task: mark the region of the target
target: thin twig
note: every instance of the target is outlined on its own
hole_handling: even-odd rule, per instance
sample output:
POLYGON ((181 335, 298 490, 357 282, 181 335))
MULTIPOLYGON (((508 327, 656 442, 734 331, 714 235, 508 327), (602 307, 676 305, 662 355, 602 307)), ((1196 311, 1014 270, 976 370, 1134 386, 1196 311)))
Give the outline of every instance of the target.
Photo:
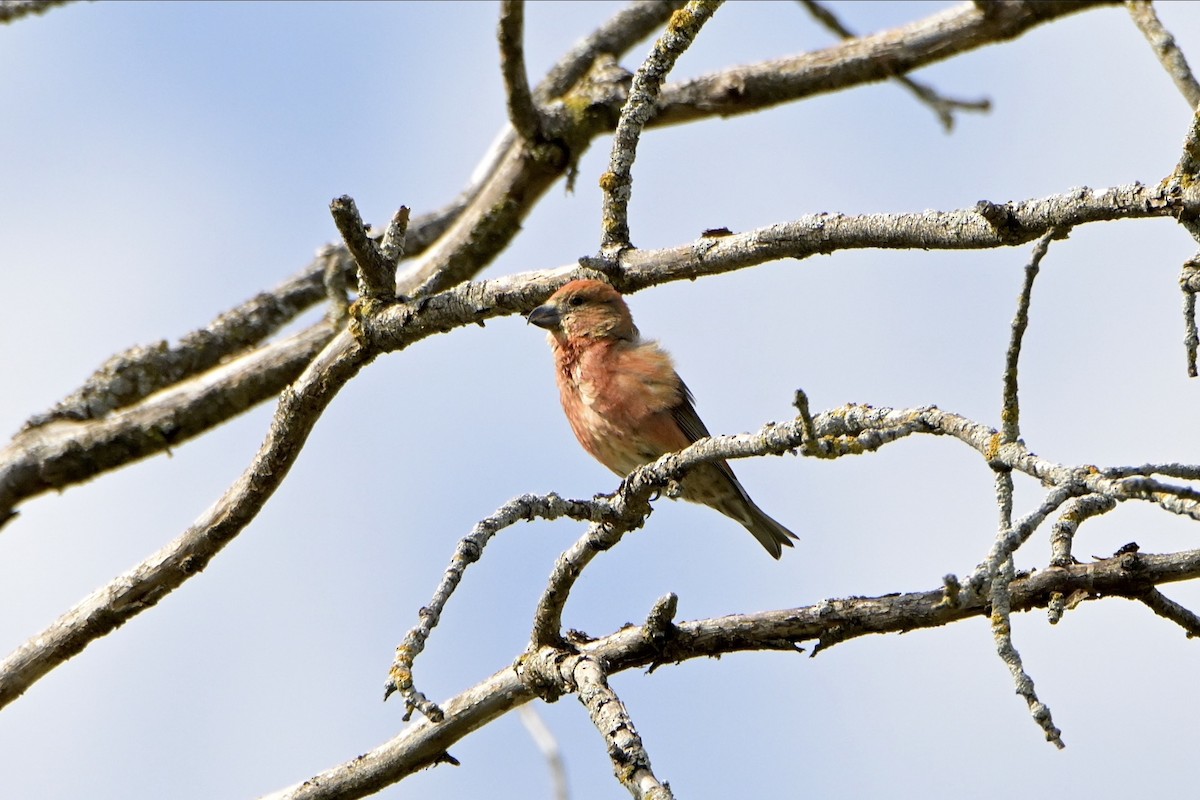
POLYGON ((415 659, 422 652, 446 605, 461 581, 467 567, 480 559, 487 544, 500 531, 519 522, 539 518, 549 520, 565 517, 587 520, 593 519, 602 509, 594 503, 566 500, 552 493, 544 496, 523 495, 507 502, 491 515, 477 523, 469 534, 460 541, 429 604, 419 611, 420 623, 410 630, 398 646, 385 688, 385 700, 394 692, 399 692, 406 703, 405 720, 415 710, 434 721, 441 721, 442 710, 414 687, 412 670, 415 659))
POLYGON ((1200 252, 1182 264, 1179 282, 1183 296, 1183 308, 1185 328, 1185 344, 1187 373, 1189 377, 1197 377, 1197 351, 1200 346, 1200 334, 1197 329, 1196 316, 1196 295, 1200 290, 1200 252))
POLYGON ((1017 693, 1026 700, 1032 717, 1043 730, 1047 740, 1060 749, 1065 747, 1060 730, 1054 725, 1050 710, 1037 696, 1033 682, 1024 669, 1020 655, 1013 644, 1011 632, 1011 599, 1008 587, 1014 577, 1012 557, 1006 559, 993 584, 991 621, 998 654, 1013 676, 1017 693))
POLYGON ((502 75, 505 87, 509 120, 521 138, 528 143, 536 142, 540 134, 540 118, 531 93, 526 70, 523 45, 524 31, 524 0, 502 0, 498 32, 502 75))
POLYGON ((1125 4, 1134 22, 1150 44, 1159 60, 1176 85, 1190 108, 1194 110, 1200 107, 1200 86, 1191 70, 1183 53, 1177 45, 1174 38, 1161 23, 1150 0, 1126 0, 1125 4))
POLYGON ((1156 588, 1151 588, 1135 597, 1158 615, 1174 622, 1184 629, 1189 639, 1200 636, 1200 616, 1165 596, 1156 588))
POLYGON ((563 760, 561 750, 556 737, 532 705, 523 705, 518 708, 519 719, 545 759, 551 776, 553 790, 552 794, 553 800, 569 800, 570 795, 565 764, 563 760))
POLYGON ((614 134, 609 169, 600 178, 603 196, 601 253, 630 246, 628 218, 628 205, 632 189, 631 171, 642 130, 655 111, 655 102, 666 75, 671 71, 680 55, 689 47, 702 27, 721 5, 721 0, 690 0, 687 6, 673 14, 665 32, 658 38, 651 53, 634 74, 633 82, 614 134))
MULTIPOLYGON (((991 626, 998 655, 1010 670, 1018 693, 1026 700, 1033 718, 1045 732, 1047 739, 1060 748, 1064 747, 1059 730, 1053 724, 1049 709, 1037 697, 1033 682, 1025 670, 1012 636, 1010 584, 1015 577, 1013 555, 1044 519, 1070 497, 1079 493, 1072 484, 1056 487, 1031 518, 1027 517, 1015 530, 1012 521, 1014 483, 1011 469, 994 465, 997 501, 1000 512, 999 530, 986 562, 967 583, 973 590, 981 577, 988 588, 992 607, 991 626)), ((1026 269, 1023 285, 1011 327, 1010 343, 1006 355, 1003 383, 1001 445, 1015 444, 1020 440, 1019 359, 1023 340, 1028 324, 1033 287, 1041 262, 1056 231, 1052 228, 1038 240, 1026 269)))
MULTIPOLYGON (((404 257, 407 247, 407 234, 410 217, 410 209, 406 206, 401 206, 392 217, 380 243, 380 251, 384 258, 395 268, 404 257)), ((394 274, 392 289, 394 293, 394 274)))
MULTIPOLYGON (((957 110, 977 112, 987 112, 991 110, 991 101, 985 98, 978 100, 961 100, 944 97, 931 87, 905 75, 900 74, 892 76, 894 80, 909 90, 921 101, 930 107, 947 133, 952 132, 955 121, 953 112, 957 110)), ((833 33, 845 40, 857 38, 829 9, 814 0, 799 0, 812 16, 833 33)))
POLYGON ((1024 334, 1028 325, 1032 288, 1040 267, 1040 263, 1047 251, 1051 239, 1059 238, 1057 229, 1051 229, 1041 236, 1035 246, 1030 261, 1026 267, 1024 281, 1016 312, 1012 321, 1010 341, 1006 355, 1005 370, 1003 378, 1002 421, 1002 434, 1006 442, 1013 442, 1020 438, 1018 383, 1018 363, 1024 334))
POLYGON ((330 306, 327 318, 332 324, 339 324, 347 318, 350 304, 347 272, 339 255, 339 249, 331 245, 325 245, 318 253, 318 257, 325 261, 324 278, 324 285, 330 306))
POLYGON ((623 525, 592 523, 584 535, 559 556, 551 573, 547 587, 536 607, 531 635, 531 648, 561 646, 564 640, 561 632, 563 610, 576 581, 589 563, 600 553, 616 545, 632 527, 623 525))

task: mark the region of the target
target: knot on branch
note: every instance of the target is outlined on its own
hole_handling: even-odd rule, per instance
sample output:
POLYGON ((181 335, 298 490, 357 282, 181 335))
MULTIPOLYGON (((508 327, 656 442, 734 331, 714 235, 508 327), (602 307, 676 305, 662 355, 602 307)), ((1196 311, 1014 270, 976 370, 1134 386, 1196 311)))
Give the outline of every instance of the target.
POLYGON ((572 650, 554 646, 544 645, 528 651, 518 658, 514 665, 514 669, 522 684, 531 692, 547 703, 556 702, 561 696, 575 692, 579 688, 574 676, 575 669, 585 657, 572 650))
POLYGON ((1000 205, 982 199, 975 205, 975 210, 993 230, 1002 241, 1015 244, 1024 240, 1021 234, 1022 227, 1009 204, 1000 205))
POLYGON ((1200 253, 1188 259, 1182 264, 1179 282, 1182 290, 1186 292, 1193 293, 1200 291, 1200 253))

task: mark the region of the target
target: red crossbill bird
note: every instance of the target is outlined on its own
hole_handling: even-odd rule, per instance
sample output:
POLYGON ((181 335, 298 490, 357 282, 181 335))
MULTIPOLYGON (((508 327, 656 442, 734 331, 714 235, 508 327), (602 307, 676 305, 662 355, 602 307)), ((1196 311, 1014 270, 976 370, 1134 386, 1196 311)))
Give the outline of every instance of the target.
MULTIPOLYGON (((671 357, 654 341, 642 340, 623 297, 611 286, 598 280, 575 280, 565 285, 527 316, 528 322, 548 330, 554 355, 561 402, 570 426, 584 450, 621 477, 667 453, 677 451, 710 434, 694 409, 692 394, 675 371, 671 357)), ((724 460, 695 465, 679 482, 682 499, 707 505, 743 525, 775 559, 780 557, 783 546, 791 547, 796 535, 756 506, 724 460)))

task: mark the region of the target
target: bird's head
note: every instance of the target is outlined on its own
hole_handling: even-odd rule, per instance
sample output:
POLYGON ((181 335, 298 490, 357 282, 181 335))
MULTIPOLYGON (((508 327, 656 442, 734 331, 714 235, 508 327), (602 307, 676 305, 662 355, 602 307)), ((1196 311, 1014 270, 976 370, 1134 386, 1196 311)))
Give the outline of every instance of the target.
POLYGON ((639 337, 628 308, 621 295, 609 284, 597 280, 581 279, 568 283, 555 292, 545 303, 535 308, 527 317, 528 322, 548 330, 558 340, 570 340, 615 338, 634 341, 639 337))

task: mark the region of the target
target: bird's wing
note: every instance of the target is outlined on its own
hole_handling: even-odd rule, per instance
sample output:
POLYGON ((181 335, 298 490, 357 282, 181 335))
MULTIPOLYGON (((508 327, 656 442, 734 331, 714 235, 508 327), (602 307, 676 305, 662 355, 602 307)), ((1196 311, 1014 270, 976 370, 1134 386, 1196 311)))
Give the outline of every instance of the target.
POLYGON ((682 396, 677 404, 671 410, 671 415, 684 433, 690 442, 694 442, 701 438, 708 437, 710 433, 698 415, 694 407, 694 398, 690 390, 680 378, 679 385, 682 390, 682 396))
MULTIPOLYGON (((692 443, 701 438, 710 437, 710 433, 694 408, 694 398, 690 390, 680 378, 679 384, 683 391, 683 395, 678 404, 671 409, 671 416, 692 443)), ((738 493, 749 503, 749 496, 726 461, 722 459, 711 463, 727 478, 738 493)))

